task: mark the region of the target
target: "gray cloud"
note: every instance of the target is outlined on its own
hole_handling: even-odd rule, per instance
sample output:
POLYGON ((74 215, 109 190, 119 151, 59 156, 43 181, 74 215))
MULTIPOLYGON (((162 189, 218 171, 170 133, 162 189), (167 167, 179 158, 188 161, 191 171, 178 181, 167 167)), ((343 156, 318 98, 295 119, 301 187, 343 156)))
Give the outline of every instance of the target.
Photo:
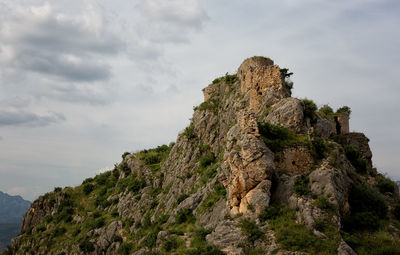
POLYGON ((104 61, 104 57, 116 55, 125 48, 124 44, 116 37, 106 31, 102 23, 101 16, 98 17, 99 21, 87 25, 87 17, 83 16, 79 17, 68 17, 58 12, 48 3, 42 6, 27 8, 15 16, 10 16, 4 20, 0 28, 0 63, 3 68, 17 70, 21 72, 28 71, 57 77, 69 81, 75 82, 105 80, 109 79, 111 75, 111 66, 104 61))
POLYGON ((140 2, 137 6, 138 13, 139 13, 144 21, 141 32, 146 34, 149 40, 158 43, 172 42, 177 43, 188 42, 188 33, 191 31, 197 31, 201 29, 204 23, 208 18, 204 10, 200 5, 200 1, 194 0, 174 0, 170 1, 154 0, 140 2))
POLYGON ((13 111, 0 111, 0 126, 28 126, 35 127, 46 126, 50 124, 59 122, 65 120, 65 116, 59 113, 51 113, 47 115, 39 115, 34 113, 28 112, 21 110, 15 110, 13 111))

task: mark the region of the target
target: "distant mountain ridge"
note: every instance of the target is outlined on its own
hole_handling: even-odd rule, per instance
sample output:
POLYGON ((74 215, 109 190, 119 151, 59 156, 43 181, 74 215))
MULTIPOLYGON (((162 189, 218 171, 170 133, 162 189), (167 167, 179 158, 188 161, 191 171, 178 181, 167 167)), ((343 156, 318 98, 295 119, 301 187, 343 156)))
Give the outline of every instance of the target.
POLYGON ((13 223, 20 223, 23 216, 28 209, 31 204, 31 202, 23 199, 22 197, 18 195, 16 196, 12 196, 3 192, 0 191, 0 224, 13 223))
POLYGON ((31 205, 31 202, 23 199, 20 195, 12 196, 0 191, 0 253, 11 243, 11 239, 17 235, 20 228, 22 219, 25 213, 31 205))

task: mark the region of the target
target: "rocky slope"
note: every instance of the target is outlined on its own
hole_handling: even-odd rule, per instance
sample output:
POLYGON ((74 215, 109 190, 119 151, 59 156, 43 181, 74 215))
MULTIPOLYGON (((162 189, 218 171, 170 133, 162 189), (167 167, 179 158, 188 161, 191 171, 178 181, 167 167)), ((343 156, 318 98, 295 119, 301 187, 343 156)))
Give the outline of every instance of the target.
POLYGON ((20 233, 6 254, 238 254, 400 254, 400 209, 398 187, 372 167, 372 156, 366 135, 348 132, 349 108, 344 106, 335 112, 327 105, 318 110, 312 100, 299 100, 290 96, 292 85, 289 70, 281 68, 268 58, 254 57, 243 61, 236 74, 218 78, 204 89, 204 102, 195 108, 191 123, 178 137, 176 143, 134 153, 124 153, 120 164, 112 171, 87 179, 78 187, 58 188, 36 200, 25 215, 20 233))

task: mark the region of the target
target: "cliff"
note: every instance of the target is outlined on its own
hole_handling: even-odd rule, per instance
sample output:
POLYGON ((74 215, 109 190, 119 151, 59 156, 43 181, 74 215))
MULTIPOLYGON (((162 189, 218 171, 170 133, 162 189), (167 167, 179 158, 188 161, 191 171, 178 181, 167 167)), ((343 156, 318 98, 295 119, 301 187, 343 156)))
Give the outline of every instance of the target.
POLYGON ((318 110, 312 100, 291 98, 292 83, 288 69, 281 68, 268 58, 254 57, 245 60, 238 69, 238 73, 217 78, 204 89, 204 102, 195 108, 191 123, 178 137, 176 143, 134 153, 123 153, 121 162, 111 171, 87 179, 78 187, 58 188, 36 200, 24 216, 21 232, 5 254, 233 254, 400 254, 400 208, 398 187, 372 167, 372 154, 365 134, 349 132, 349 107, 343 107, 335 112, 327 106, 318 110))

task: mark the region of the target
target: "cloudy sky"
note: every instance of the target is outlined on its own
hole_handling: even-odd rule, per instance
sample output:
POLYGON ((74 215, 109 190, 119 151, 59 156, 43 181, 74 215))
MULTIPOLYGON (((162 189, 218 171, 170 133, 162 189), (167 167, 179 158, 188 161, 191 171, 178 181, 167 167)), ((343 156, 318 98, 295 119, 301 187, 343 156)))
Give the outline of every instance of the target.
POLYGON ((255 55, 269 56, 279 65, 293 70, 294 96, 311 98, 320 105, 329 104, 334 108, 348 104, 352 109, 351 130, 364 132, 371 140, 374 164, 379 171, 400 180, 400 137, 398 131, 400 120, 399 86, 400 54, 399 46, 400 4, 399 0, 288 0, 276 1, 254 0, 138 0, 134 1, 112 0, 61 0, 53 1, 31 0, 0 0, 0 190, 32 200, 56 186, 73 186, 120 161, 122 152, 137 150, 171 142, 189 122, 193 107, 202 101, 202 89, 216 77, 234 72, 245 58, 255 55))

